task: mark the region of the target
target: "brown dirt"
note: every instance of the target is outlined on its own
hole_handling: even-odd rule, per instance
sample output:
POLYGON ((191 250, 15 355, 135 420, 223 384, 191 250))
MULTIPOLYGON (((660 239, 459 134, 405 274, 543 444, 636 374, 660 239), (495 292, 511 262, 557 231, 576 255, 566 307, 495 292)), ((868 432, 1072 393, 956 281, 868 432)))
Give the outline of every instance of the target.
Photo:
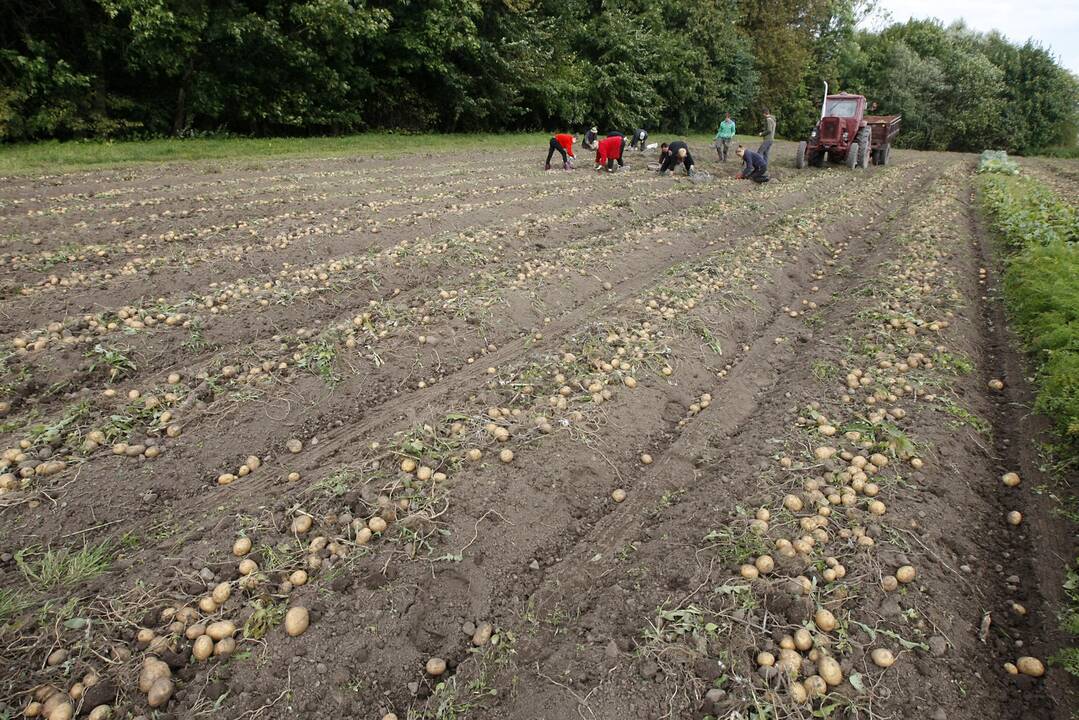
POLYGON ((525 149, 508 157, 305 160, 138 168, 0 181, 2 398, 0 448, 22 449, 23 488, 0 495, 0 600, 13 599, 0 634, 0 704, 20 713, 41 682, 66 690, 90 670, 109 680, 121 717, 151 716, 135 679, 147 648, 134 635, 145 627, 162 637, 152 649, 173 665, 176 694, 154 717, 287 718, 334 714, 382 718, 701 718, 1070 717, 1076 705, 1072 676, 1053 666, 1043 680, 1006 675, 1001 665, 1025 653, 1046 659, 1063 645, 1055 615, 1075 539, 1038 489, 1042 426, 1027 419, 1030 396, 1000 312, 990 245, 972 209, 970 157, 897 151, 894 167, 800 172, 779 165, 767 187, 737 182, 708 157, 709 183, 656 177, 636 155, 625 174, 543 172, 525 149), (836 483, 847 462, 814 459, 813 448, 826 444, 891 459, 874 477, 888 511, 872 516, 865 495, 832 511, 826 533, 808 553, 781 558, 773 541, 797 536, 813 514, 782 509, 788 492, 814 503, 809 482, 836 483), (783 676, 758 669, 754 657, 811 621, 817 606, 832 609, 841 626, 814 641, 837 657, 847 680, 810 706, 792 702, 783 676), (193 663, 188 639, 171 635, 161 610, 194 604, 222 580, 233 584, 229 601, 208 616, 247 625, 233 657, 193 663), (105 573, 75 582, 34 580, 46 548, 74 553, 104 543, 110 562, 105 573), (243 580, 229 548, 238 536, 252 537, 258 572, 243 580), (289 639, 279 625, 285 607, 308 607, 312 626, 289 639), (776 570, 750 583, 738 568, 765 551, 776 555, 776 570), (917 567, 917 580, 889 594, 880 579, 906 563, 917 567), (853 393, 844 379, 856 367, 877 375, 879 384, 853 393), (868 406, 865 395, 891 381, 912 389, 868 406), (387 519, 388 530, 366 542, 356 531, 373 516, 387 519), (251 455, 262 465, 229 485, 217 484, 251 455), (893 650, 898 661, 885 672, 867 658, 879 646, 893 650), (406 457, 447 477, 430 480, 399 469, 406 457), (158 448, 157 458, 112 452, 116 443, 158 448), (762 538, 749 525, 761 506, 773 514, 762 538), (1005 491, 998 478, 1011 468, 1023 475, 1022 487, 1005 491), (830 440, 816 432, 815 412, 840 428, 830 440), (130 360, 110 382, 106 350, 130 360), (930 360, 900 374, 893 368, 919 351, 930 360), (491 623, 493 639, 473 646, 471 629, 491 623), (423 672, 430 656, 449 664, 439 679, 423 672), (290 533, 295 516, 313 516, 313 530, 290 533), (304 586, 281 585, 302 566, 311 577, 304 586), (877 441, 866 449, 841 433, 856 430, 877 441), (985 389, 991 376, 1008 380, 1003 395, 985 389), (1013 508, 1027 519, 1016 529, 1002 519, 1013 508), (94 429, 107 434, 98 448, 82 446, 94 429), (45 659, 60 647, 69 657, 52 667, 45 659), (829 580, 827 557, 846 570, 829 580), (311 550, 315 536, 336 544, 311 550), (509 430, 500 442, 488 423, 509 430))

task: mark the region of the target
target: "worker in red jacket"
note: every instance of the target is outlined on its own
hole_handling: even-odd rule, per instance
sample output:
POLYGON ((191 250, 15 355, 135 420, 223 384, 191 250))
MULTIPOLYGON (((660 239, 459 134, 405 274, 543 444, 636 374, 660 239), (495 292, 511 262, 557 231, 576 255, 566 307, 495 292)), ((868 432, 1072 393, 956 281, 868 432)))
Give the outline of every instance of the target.
POLYGON ((612 135, 605 138, 598 143, 596 157, 596 171, 605 167, 608 172, 614 172, 614 163, 617 162, 620 167, 624 167, 624 162, 622 158, 623 152, 625 145, 625 137, 618 135, 612 135))
POLYGON ((571 170, 572 166, 570 162, 570 158, 574 158, 573 147, 576 137, 570 134, 562 133, 554 135, 550 140, 549 150, 545 165, 545 170, 551 170, 551 160, 555 152, 559 152, 563 158, 563 170, 571 170))

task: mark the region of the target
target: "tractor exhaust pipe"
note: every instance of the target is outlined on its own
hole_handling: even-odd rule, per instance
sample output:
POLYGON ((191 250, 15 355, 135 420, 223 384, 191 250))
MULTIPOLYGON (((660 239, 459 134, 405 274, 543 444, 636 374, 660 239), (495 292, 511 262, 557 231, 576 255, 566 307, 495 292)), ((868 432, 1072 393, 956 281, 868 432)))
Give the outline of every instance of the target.
POLYGON ((828 93, 828 85, 827 81, 824 81, 824 96, 822 101, 821 112, 821 120, 825 117, 827 97, 828 93))

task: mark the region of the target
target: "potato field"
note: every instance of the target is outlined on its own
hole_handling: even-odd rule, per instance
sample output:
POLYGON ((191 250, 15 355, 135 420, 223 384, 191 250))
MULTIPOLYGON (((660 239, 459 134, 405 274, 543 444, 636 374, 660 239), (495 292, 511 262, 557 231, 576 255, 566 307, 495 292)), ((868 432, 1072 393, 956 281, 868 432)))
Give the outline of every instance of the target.
MULTIPOLYGON (((690 720, 1071 718, 1075 678, 1049 659, 1067 644, 1058 619, 1064 573, 1076 552, 1038 450, 1043 429, 999 296, 999 261, 974 197, 976 156, 895 151, 888 167, 793 169, 793 144, 776 144, 770 184, 739 182, 709 147, 695 148, 706 181, 657 176, 635 152, 622 173, 542 171, 543 146, 496 152, 157 164, 0 179, 0 718, 367 718, 371 720, 690 720)), ((1030 170, 1065 198, 1079 192, 1079 162, 1029 160, 1030 170)))

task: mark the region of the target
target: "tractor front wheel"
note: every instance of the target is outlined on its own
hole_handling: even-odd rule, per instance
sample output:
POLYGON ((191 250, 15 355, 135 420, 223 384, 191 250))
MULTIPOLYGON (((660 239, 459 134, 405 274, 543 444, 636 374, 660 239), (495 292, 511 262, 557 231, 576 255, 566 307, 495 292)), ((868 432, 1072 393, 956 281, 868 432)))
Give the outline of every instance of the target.
POLYGON ((804 169, 806 165, 806 160, 807 142, 803 141, 798 144, 797 153, 795 160, 795 167, 798 169, 804 169))
POLYGON ((858 160, 858 145, 854 144, 851 144, 848 149, 847 154, 845 159, 847 167, 852 170, 856 167, 858 160))
POLYGON ((862 169, 867 169, 870 159, 870 140, 868 128, 863 128, 858 134, 857 138, 858 158, 857 156, 858 163, 862 169))

